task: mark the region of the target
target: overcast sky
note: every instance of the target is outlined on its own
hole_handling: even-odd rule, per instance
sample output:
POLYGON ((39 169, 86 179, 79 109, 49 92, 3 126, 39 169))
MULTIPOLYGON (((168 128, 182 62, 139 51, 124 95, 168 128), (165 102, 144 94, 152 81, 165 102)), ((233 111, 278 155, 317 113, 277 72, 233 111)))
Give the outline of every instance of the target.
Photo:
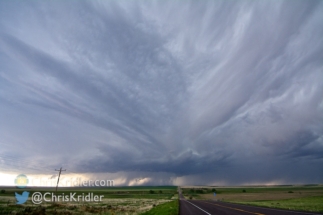
POLYGON ((319 183, 323 182, 323 1, 155 1, 4 1, 0 1, 0 169, 2 173, 54 174, 54 169, 62 167, 73 173, 86 173, 117 180, 123 178, 119 185, 126 185, 135 179, 145 179, 144 184, 208 185, 319 183))

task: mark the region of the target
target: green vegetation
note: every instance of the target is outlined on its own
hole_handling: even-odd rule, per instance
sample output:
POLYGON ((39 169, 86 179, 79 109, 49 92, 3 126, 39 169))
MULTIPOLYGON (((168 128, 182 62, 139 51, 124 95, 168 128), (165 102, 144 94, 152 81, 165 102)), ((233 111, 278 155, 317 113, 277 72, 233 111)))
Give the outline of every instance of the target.
POLYGON ((39 192, 43 194, 47 192, 51 192, 55 193, 55 188, 49 187, 27 187, 23 189, 19 189, 15 187, 0 187, 0 214, 9 214, 13 213, 22 214, 84 214, 94 214, 135 215, 140 214, 149 210, 152 208, 156 210, 159 205, 178 199, 177 187, 173 186, 149 186, 141 187, 136 187, 62 187, 58 189, 57 195, 76 193, 75 196, 91 193, 95 195, 104 195, 103 202, 59 202, 55 203, 51 202, 44 202, 39 205, 32 204, 31 197, 32 193, 39 192), (26 203, 20 205, 16 205, 15 192, 20 193, 24 191, 30 192, 30 196, 26 203))
POLYGON ((216 191, 217 194, 231 194, 240 193, 244 190, 248 193, 253 193, 274 192, 286 192, 286 193, 290 191, 295 192, 308 192, 315 191, 318 189, 323 189, 323 186, 317 185, 306 185, 300 186, 286 185, 284 186, 256 186, 234 187, 219 187, 213 188, 205 186, 206 187, 196 187, 192 188, 188 187, 186 188, 182 188, 182 193, 185 194, 189 194, 194 193, 201 192, 201 189, 205 194, 210 193, 212 193, 216 191))
POLYGON ((178 215, 179 211, 179 205, 178 200, 175 200, 173 201, 162 204, 159 205, 155 207, 149 211, 146 212, 141 215, 178 215))
POLYGON ((268 201, 269 200, 259 201, 242 201, 244 202, 237 201, 233 201, 231 202, 237 203, 251 205, 257 206, 274 208, 285 209, 300 211, 320 212, 321 214, 323 211, 323 203, 322 205, 323 200, 323 196, 319 196, 317 197, 309 197, 294 199, 277 200, 277 201, 272 200, 268 201))
POLYGON ((205 188, 189 188, 191 189, 184 188, 183 190, 182 188, 182 193, 185 194, 195 194, 193 193, 197 194, 212 193, 216 191, 213 187, 213 189, 205 188))
MULTIPOLYGON (((57 195, 61 195, 63 193, 67 193, 74 192, 78 195, 82 195, 82 193, 86 194, 90 192, 99 195, 104 195, 104 198, 113 199, 127 198, 146 199, 171 199, 177 192, 177 187, 173 186, 167 186, 145 187, 141 187, 104 187, 99 188, 91 187, 87 188, 81 187, 73 187, 59 188, 57 195)), ((0 192, 0 197, 5 196, 14 197, 16 191, 19 193, 23 191, 35 192, 39 192, 43 194, 47 192, 54 192, 55 188, 47 188, 43 187, 37 188, 30 188, 20 189, 12 187, 13 188, 7 188, 4 192, 0 192)))
MULTIPOLYGON (((323 195, 323 185, 315 185, 317 186, 311 185, 312 186, 307 185, 299 186, 287 185, 285 186, 262 186, 256 187, 257 186, 233 187, 220 187, 214 188, 208 187, 182 188, 183 195, 190 195, 198 197, 199 195, 203 200, 203 196, 209 196, 215 192, 219 196, 224 196, 226 197, 231 196, 233 197, 238 196, 239 192, 243 196, 247 196, 249 195, 258 197, 260 195, 265 197, 269 194, 281 194, 288 195, 288 199, 291 196, 299 198, 309 196, 314 196, 323 195)), ((265 198, 260 200, 266 200, 265 198)))

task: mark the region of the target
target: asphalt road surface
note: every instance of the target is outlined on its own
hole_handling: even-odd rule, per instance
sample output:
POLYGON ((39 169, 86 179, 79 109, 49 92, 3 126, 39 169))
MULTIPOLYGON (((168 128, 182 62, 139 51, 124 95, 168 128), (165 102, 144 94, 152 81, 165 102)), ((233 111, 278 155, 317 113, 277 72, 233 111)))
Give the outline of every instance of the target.
POLYGON ((179 194, 180 200, 180 215, 311 215, 319 213, 301 212, 291 211, 275 209, 266 208, 251 206, 242 205, 222 202, 209 200, 187 200, 183 197, 181 193, 179 194))

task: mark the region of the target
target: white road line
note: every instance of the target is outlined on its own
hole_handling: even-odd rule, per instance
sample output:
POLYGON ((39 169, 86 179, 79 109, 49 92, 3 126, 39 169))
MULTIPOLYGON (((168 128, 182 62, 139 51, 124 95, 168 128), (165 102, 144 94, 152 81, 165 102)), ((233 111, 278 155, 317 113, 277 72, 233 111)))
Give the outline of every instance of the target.
POLYGON ((191 204, 199 209, 209 215, 212 215, 199 207, 190 202, 186 200, 183 200, 191 204))

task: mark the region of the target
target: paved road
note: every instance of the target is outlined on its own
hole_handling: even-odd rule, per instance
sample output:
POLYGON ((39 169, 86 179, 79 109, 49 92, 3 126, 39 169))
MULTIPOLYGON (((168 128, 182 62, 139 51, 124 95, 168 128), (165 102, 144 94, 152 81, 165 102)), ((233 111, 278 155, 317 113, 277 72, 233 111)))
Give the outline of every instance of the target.
POLYGON ((312 215, 317 213, 296 212, 276 209, 263 208, 259 207, 241 205, 216 201, 208 200, 187 200, 183 197, 181 193, 179 193, 180 201, 180 215, 312 215))
POLYGON ((235 204, 213 201, 191 200, 180 200, 180 215, 253 215, 309 215, 316 214, 314 213, 296 212, 281 210, 265 208, 249 206, 235 204))

